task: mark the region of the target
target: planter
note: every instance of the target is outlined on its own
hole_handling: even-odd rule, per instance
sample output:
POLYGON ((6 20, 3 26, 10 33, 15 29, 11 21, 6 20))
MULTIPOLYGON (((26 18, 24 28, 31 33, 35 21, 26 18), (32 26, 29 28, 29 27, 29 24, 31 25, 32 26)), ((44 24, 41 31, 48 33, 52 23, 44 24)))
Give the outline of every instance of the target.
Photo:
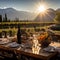
POLYGON ((41 48, 45 48, 49 46, 50 42, 48 41, 43 41, 39 44, 41 44, 41 48))
POLYGON ((52 38, 51 40, 52 37, 47 33, 45 33, 45 34, 38 37, 38 40, 41 45, 42 48, 48 47, 51 42, 52 38))

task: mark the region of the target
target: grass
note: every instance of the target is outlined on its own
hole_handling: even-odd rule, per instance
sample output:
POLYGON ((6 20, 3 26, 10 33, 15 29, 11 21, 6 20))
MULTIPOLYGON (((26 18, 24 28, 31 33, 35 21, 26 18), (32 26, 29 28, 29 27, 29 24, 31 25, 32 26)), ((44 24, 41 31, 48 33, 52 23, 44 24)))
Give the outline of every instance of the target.
POLYGON ((56 23, 54 22, 1 22, 0 24, 34 24, 32 23, 37 24, 48 23, 56 23))
MULTIPOLYGON (((48 24, 48 25, 52 23, 52 24, 56 24, 53 22, 49 22, 51 23, 47 22, 43 23, 44 22, 1 22, 0 24, 4 25, 5 24, 10 24, 8 25, 13 24, 25 24, 30 25, 28 24, 32 25, 30 24, 36 24, 34 25, 38 24, 48 24)), ((17 28, 8 28, 6 29, 0 29, 0 32, 5 31, 7 32, 12 31, 13 33, 17 33, 17 28)), ((38 25, 37 25, 36 29, 40 29, 44 28, 45 29, 49 27, 50 26, 43 25, 45 26, 40 27, 42 26, 38 27, 38 25)), ((34 32, 34 27, 29 27, 25 29, 28 31, 28 29, 32 32, 34 32)), ((60 33, 60 30, 59 32, 55 31, 56 33, 60 33)), ((24 29, 22 26, 21 29, 24 29)))

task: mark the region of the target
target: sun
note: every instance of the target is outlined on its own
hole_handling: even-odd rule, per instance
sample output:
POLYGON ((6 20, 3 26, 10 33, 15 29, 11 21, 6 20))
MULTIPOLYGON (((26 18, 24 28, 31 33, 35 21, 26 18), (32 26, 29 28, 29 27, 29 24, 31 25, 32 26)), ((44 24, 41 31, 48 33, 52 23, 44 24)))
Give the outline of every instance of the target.
POLYGON ((46 8, 46 6, 45 5, 41 5, 38 7, 38 11, 41 12, 45 12, 46 8))

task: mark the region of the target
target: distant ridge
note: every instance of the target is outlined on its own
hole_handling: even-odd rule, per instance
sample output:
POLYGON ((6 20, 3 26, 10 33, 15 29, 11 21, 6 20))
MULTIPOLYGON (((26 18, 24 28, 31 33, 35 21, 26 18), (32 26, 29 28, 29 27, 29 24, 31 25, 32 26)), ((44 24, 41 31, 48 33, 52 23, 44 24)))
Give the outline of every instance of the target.
POLYGON ((1 14, 4 18, 5 12, 7 15, 8 19, 13 20, 16 18, 19 18, 19 20, 33 20, 36 14, 34 13, 29 12, 25 11, 19 11, 13 8, 7 8, 5 9, 0 9, 0 16, 1 14))
POLYGON ((56 10, 55 10, 51 8, 47 9, 47 13, 46 13, 43 15, 39 13, 38 15, 35 13, 33 13, 25 11, 19 11, 13 8, 8 8, 4 9, 0 9, 0 16, 1 14, 3 18, 6 12, 8 19, 13 20, 15 20, 15 18, 19 18, 19 20, 32 20, 38 22, 54 22, 54 19, 56 15, 56 12, 60 11, 60 8, 56 10))
POLYGON ((60 8, 56 10, 56 12, 60 12, 60 8))
POLYGON ((55 12, 55 10, 54 10, 50 8, 48 9, 47 10, 44 14, 40 13, 38 15, 35 19, 35 21, 40 22, 38 21, 43 22, 54 22, 54 19, 56 15, 55 12))

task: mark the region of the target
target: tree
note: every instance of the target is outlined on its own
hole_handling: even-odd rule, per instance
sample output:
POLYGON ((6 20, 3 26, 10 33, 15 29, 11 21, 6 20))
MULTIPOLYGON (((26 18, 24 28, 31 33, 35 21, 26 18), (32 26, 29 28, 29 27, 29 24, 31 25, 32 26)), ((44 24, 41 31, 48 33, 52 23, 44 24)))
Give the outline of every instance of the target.
POLYGON ((5 17, 4 21, 7 22, 7 14, 5 12, 5 17))
POLYGON ((15 20, 15 22, 19 22, 19 18, 16 17, 15 20))
POLYGON ((0 15, 0 22, 2 22, 2 15, 0 15))
POLYGON ((9 18, 8 21, 9 22, 11 22, 9 18))
POLYGON ((60 23, 60 12, 57 12, 56 14, 55 21, 60 23))

